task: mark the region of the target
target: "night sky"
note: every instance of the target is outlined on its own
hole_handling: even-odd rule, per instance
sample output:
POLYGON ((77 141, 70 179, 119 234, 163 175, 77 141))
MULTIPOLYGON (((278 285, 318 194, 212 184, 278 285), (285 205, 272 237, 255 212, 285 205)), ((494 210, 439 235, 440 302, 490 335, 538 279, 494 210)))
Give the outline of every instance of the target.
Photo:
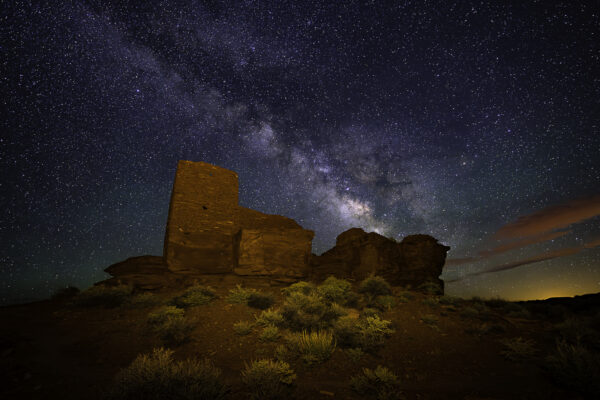
POLYGON ((161 254, 172 183, 178 159, 209 162, 238 172, 241 205, 264 212, 289 216, 316 233, 312 251, 319 254, 333 246, 336 235, 353 226, 400 240, 408 234, 427 233, 452 248, 443 274, 448 294, 526 299, 600 292, 600 4, 596 1, 497 1, 298 2, 286 1, 135 2, 115 1, 38 2, 9 1, 2 4, 0 31, 2 111, 0 145, 0 301, 6 303, 42 298, 69 284, 84 288, 109 276, 102 269, 133 255, 161 254))

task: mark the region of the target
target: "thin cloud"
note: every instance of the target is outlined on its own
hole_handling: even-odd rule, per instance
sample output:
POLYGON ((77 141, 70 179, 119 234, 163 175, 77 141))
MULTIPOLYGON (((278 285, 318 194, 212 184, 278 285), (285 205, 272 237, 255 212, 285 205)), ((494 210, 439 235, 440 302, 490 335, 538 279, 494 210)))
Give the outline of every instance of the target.
POLYGON ((525 237, 539 235, 559 229, 565 228, 572 224, 600 215, 600 195, 596 195, 591 197, 581 199, 573 200, 563 204, 548 207, 529 215, 521 216, 515 221, 504 226, 497 231, 494 237, 498 239, 508 239, 525 237))

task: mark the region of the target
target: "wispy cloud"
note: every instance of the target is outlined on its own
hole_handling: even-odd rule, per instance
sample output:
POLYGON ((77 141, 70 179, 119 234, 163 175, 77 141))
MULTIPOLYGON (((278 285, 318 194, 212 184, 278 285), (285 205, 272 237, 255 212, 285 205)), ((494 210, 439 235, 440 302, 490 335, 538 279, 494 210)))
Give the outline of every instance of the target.
POLYGON ((497 231, 494 237, 498 239, 509 239, 539 235, 559 229, 562 229, 571 225, 599 215, 600 215, 600 195, 596 195, 590 197, 570 201, 566 203, 545 208, 532 214, 519 217, 516 221, 510 223, 504 226, 497 231))

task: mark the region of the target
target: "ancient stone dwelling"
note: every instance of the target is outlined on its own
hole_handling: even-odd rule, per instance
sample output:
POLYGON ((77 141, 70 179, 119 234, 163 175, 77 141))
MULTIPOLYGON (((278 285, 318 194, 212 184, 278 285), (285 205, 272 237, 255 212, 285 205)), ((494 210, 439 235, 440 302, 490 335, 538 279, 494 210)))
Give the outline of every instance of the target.
POLYGON ((372 274, 381 275, 394 284, 416 287, 426 282, 435 282, 443 289, 443 282, 439 279, 449 247, 439 244, 435 238, 427 235, 410 235, 398 243, 376 233, 367 233, 358 227, 339 234, 336 246, 319 256, 310 253, 314 232, 304 229, 292 219, 277 215, 269 215, 238 205, 238 175, 232 171, 202 162, 180 161, 175 176, 167 221, 163 255, 133 257, 109 267, 105 270, 114 277, 100 284, 130 284, 138 288, 148 290, 183 285, 211 276, 255 277, 271 283, 287 283, 302 279, 321 280, 330 275, 358 280, 372 274))
POLYGON ((170 271, 175 273, 192 275, 233 273, 239 275, 265 275, 294 278, 301 278, 307 275, 312 243, 314 232, 304 229, 293 220, 282 216, 265 214, 238 205, 238 175, 232 171, 202 162, 180 161, 177 169, 170 206, 164 246, 164 257, 170 271))

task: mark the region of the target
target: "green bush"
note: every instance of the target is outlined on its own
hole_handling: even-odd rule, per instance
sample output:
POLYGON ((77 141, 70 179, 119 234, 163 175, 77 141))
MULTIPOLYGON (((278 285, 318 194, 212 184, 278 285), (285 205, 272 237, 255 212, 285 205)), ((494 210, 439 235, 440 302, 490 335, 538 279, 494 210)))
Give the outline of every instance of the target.
POLYGON ((74 297, 80 293, 80 289, 76 287, 71 286, 67 286, 59 289, 50 297, 54 300, 63 300, 70 299, 74 297))
POLYGON ((289 396, 291 387, 297 376, 286 362, 267 359, 252 361, 250 365, 246 364, 245 368, 242 372, 242 380, 247 386, 251 399, 259 400, 266 399, 273 400, 286 398, 289 396))
POLYGON ((414 299, 414 294, 411 292, 407 290, 397 290, 395 294, 399 303, 406 303, 414 299))
POLYGON ((380 317, 381 315, 381 310, 374 308, 373 308, 368 307, 361 310, 360 315, 361 318, 372 317, 376 317, 374 316, 380 317))
POLYGON ((378 316, 359 318, 343 317, 338 320, 334 325, 333 331, 338 343, 342 346, 353 347, 358 347, 366 350, 371 351, 382 345, 387 337, 395 331, 390 328, 391 321, 383 320, 378 316))
POLYGON ((351 283, 343 279, 339 279, 332 276, 330 276, 323 282, 318 286, 317 291, 320 296, 324 299, 329 302, 333 302, 341 304, 345 304, 348 299, 351 292, 351 283))
POLYGON ((346 353, 351 360, 356 363, 360 362, 362 358, 365 354, 362 350, 361 348, 347 348, 346 353))
POLYGON ((436 316, 432 314, 425 314, 427 315, 422 315, 420 319, 422 322, 430 326, 437 326, 438 320, 437 316, 436 316))
POLYGON ((384 311, 389 311, 395 306, 396 302, 394 297, 390 295, 380 295, 382 296, 377 296, 374 300, 374 306, 378 309, 384 311))
POLYGON ((569 344, 565 339, 557 342, 555 353, 546 358, 546 367, 548 371, 557 382, 567 387, 577 391, 590 398, 600 398, 600 353, 590 351, 588 348, 579 344, 569 344))
POLYGON ((268 310, 263 310, 259 316, 255 317, 257 324, 263 326, 271 325, 278 326, 282 326, 284 323, 284 317, 279 311, 271 309, 266 309, 268 310))
POLYGON ((233 325, 234 332, 238 335, 241 336, 247 335, 252 332, 253 324, 247 321, 239 321, 233 325))
POLYGON ((528 358, 534 355, 536 351, 534 342, 528 339, 524 339, 520 337, 515 338, 509 338, 500 341, 504 345, 504 349, 501 353, 504 357, 511 361, 520 361, 524 359, 528 358))
POLYGON ((301 281, 291 285, 288 287, 281 290, 285 296, 289 296, 295 293, 300 293, 304 295, 308 295, 316 291, 316 287, 313 283, 301 281))
POLYGON ((172 359, 173 351, 159 348, 148 355, 140 355, 126 368, 117 374, 115 384, 107 397, 112 400, 136 400, 140 399, 149 400, 178 399, 213 400, 223 399, 229 389, 219 380, 221 371, 213 366, 211 362, 207 360, 200 361, 193 359, 177 362, 172 359))
POLYGON ((184 308, 203 305, 207 304, 215 298, 216 294, 214 290, 210 287, 206 286, 197 285, 189 288, 181 295, 173 299, 172 303, 176 306, 184 308))
POLYGON ((351 378, 350 385, 353 390, 364 396, 374 396, 379 400, 392 400, 402 398, 401 393, 399 388, 400 382, 398 378, 393 372, 386 368, 379 365, 373 370, 366 368, 363 369, 363 373, 356 375, 351 378))
POLYGON ((331 323, 338 315, 335 310, 329 305, 316 293, 311 293, 307 295, 300 292, 294 292, 285 299, 281 313, 285 320, 287 326, 293 330, 300 331, 304 329, 311 330, 328 327, 331 323))
POLYGON ((159 297, 152 293, 146 292, 148 293, 143 293, 137 294, 131 297, 127 303, 128 306, 136 308, 142 308, 156 306, 162 303, 162 301, 159 297))
POLYGON ((586 320, 582 317, 572 317, 556 325, 555 328, 558 332, 561 338, 572 344, 587 344, 600 346, 600 341, 599 334, 592 326, 593 319, 586 320))
POLYGON ((228 303, 241 304, 246 304, 251 294, 257 293, 257 290, 252 288, 242 288, 242 286, 238 284, 235 288, 230 290, 227 299, 228 303))
POLYGON ((386 282, 384 278, 377 276, 369 276, 360 283, 358 289, 359 293, 362 293, 373 298, 378 296, 389 295, 392 293, 391 286, 386 282))
POLYGON ((74 304, 80 306, 91 307, 102 306, 110 308, 118 307, 127 301, 133 290, 131 286, 123 285, 115 286, 111 286, 97 285, 99 286, 94 286, 78 294, 74 299, 74 304))
POLYGON ((270 293, 264 293, 257 292, 250 294, 247 301, 247 305, 251 307, 263 310, 267 309, 272 306, 274 302, 274 296, 270 293))
POLYGON ((300 356, 303 361, 310 365, 311 364, 320 363, 329 359, 336 347, 336 342, 331 331, 320 330, 308 333, 304 331, 301 333, 296 333, 292 334, 287 337, 288 342, 291 349, 300 356))
POLYGON ((147 322, 150 329, 161 337, 161 339, 170 344, 179 344, 185 342, 193 328, 193 326, 184 316, 184 310, 173 306, 164 306, 148 315, 147 322))
POLYGON ((258 339, 262 342, 271 342, 276 341, 279 337, 279 329, 275 326, 271 325, 267 325, 263 330, 258 339))

